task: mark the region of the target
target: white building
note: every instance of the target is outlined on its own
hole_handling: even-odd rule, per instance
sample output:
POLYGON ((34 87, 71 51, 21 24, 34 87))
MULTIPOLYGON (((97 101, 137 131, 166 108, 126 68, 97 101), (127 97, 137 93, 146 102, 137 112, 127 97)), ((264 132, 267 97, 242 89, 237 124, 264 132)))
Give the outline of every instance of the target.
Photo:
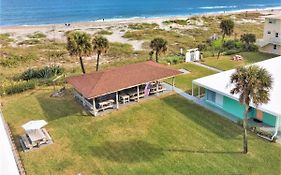
POLYGON ((189 62, 198 61, 200 60, 200 50, 199 52, 198 48, 193 49, 187 50, 185 60, 185 62, 189 62))
POLYGON ((264 29, 263 34, 263 38, 258 40, 257 39, 257 43, 261 52, 271 53, 281 55, 281 15, 271 15, 265 17, 264 29))
MULTIPOLYGON (((234 116, 237 120, 241 120, 244 118, 244 114, 245 110, 244 106, 239 103, 239 94, 232 95, 230 92, 234 85, 230 84, 230 76, 235 72, 235 69, 226 71, 194 80, 192 81, 193 85, 196 85, 205 89, 205 94, 203 98, 204 101, 209 104, 234 116)), ((249 118, 252 119, 258 120, 264 124, 275 128, 275 135, 279 132, 281 135, 281 73, 280 69, 281 61, 281 56, 270 59, 256 63, 255 64, 268 70, 271 75, 273 79, 273 83, 272 88, 270 92, 270 100, 267 104, 263 104, 257 107, 253 104, 250 104, 251 108, 249 114, 249 118)))

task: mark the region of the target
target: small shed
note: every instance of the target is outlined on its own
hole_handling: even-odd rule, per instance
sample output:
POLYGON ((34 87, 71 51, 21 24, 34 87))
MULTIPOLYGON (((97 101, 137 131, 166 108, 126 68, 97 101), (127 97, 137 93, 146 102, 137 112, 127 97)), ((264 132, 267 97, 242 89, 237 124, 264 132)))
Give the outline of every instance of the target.
POLYGON ((195 49, 191 49, 187 50, 185 60, 185 62, 189 62, 198 61, 200 60, 200 52, 198 48, 193 48, 195 49))

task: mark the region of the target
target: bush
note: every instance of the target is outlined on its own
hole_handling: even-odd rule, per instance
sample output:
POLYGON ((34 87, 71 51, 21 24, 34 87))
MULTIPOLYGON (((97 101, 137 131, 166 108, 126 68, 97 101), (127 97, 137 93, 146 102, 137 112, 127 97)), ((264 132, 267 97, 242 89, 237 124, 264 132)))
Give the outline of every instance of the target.
POLYGON ((22 81, 20 82, 12 83, 12 84, 5 87, 5 86, 0 89, 0 94, 1 96, 6 95, 10 95, 23 92, 27 90, 34 89, 35 89, 36 86, 35 81, 22 82, 22 81))
POLYGON ((46 66, 46 67, 39 69, 29 69, 21 74, 20 78, 24 80, 39 79, 44 79, 52 77, 56 75, 61 75, 64 71, 64 69, 59 66, 46 66))
POLYGON ((20 55, 12 55, 6 58, 2 58, 0 61, 0 65, 2 65, 4 67, 15 67, 21 64, 21 63, 25 63, 31 60, 35 60, 35 56, 33 54, 29 54, 24 56, 20 55))
POLYGON ((103 30, 96 32, 95 35, 110 35, 114 33, 111 31, 106 30, 103 30))
POLYGON ((258 46, 254 44, 244 44, 243 47, 243 51, 248 51, 253 52, 258 51, 258 46))
POLYGON ((200 51, 206 50, 207 47, 206 44, 198 44, 197 47, 199 50, 200 51))
POLYGON ((40 32, 35 32, 35 33, 27 35, 28 39, 29 38, 35 39, 46 38, 46 35, 40 32))
POLYGON ((240 50, 228 50, 223 53, 226 55, 231 55, 236 54, 240 52, 240 50))
POLYGON ((159 25, 155 23, 150 23, 152 24, 148 23, 139 23, 135 24, 131 24, 127 27, 130 29, 137 30, 152 29, 159 27, 159 25))
POLYGON ((167 63, 172 64, 177 64, 183 62, 183 57, 177 56, 168 56, 170 57, 167 57, 163 60, 167 63))
POLYGON ((162 22, 167 25, 172 24, 185 25, 187 25, 187 20, 170 20, 162 22))

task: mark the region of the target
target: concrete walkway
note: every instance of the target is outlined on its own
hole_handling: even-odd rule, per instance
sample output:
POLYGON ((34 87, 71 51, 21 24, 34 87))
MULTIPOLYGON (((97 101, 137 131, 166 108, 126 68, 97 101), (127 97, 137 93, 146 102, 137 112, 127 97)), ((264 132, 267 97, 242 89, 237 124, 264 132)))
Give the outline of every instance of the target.
POLYGON ((224 71, 219 69, 206 65, 199 62, 191 62, 191 63, 205 68, 218 72, 222 72, 224 71))

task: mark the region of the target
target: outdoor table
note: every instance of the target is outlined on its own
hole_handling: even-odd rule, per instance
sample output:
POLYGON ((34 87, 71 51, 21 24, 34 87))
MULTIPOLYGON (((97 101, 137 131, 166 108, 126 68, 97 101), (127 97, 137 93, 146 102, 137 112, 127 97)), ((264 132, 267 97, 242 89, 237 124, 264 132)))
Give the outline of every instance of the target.
POLYGON ((43 133, 41 129, 33 129, 35 130, 30 130, 26 131, 26 133, 30 140, 33 146, 35 146, 39 144, 44 143, 46 141, 46 137, 44 133, 43 133))
POLYGON ((120 98, 123 104, 129 102, 130 98, 130 96, 128 95, 121 95, 120 98))

